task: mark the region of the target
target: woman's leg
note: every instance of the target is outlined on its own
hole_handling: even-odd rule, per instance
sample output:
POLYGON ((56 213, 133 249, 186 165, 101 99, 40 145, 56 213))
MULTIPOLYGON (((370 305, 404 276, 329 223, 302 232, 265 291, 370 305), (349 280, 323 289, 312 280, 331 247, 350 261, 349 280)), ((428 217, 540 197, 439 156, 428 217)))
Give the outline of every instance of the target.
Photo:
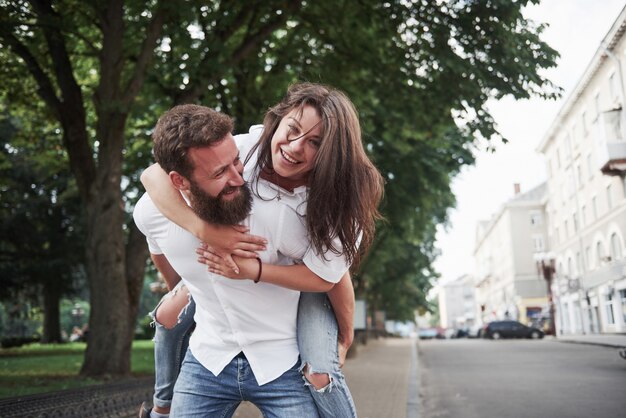
POLYGON ((153 401, 155 411, 164 414, 169 413, 173 394, 173 388, 180 370, 181 363, 187 350, 190 335, 194 328, 195 324, 193 319, 195 311, 195 304, 186 287, 180 282, 173 290, 163 297, 153 312, 150 313, 156 327, 154 340, 155 360, 155 390, 153 401))
POLYGON ((299 304, 297 329, 298 335, 298 342, 302 363, 302 369, 307 383, 317 406, 321 418, 356 418, 356 411, 352 397, 339 364, 337 349, 337 336, 338 332, 336 319, 326 293, 306 293, 302 292, 299 304))

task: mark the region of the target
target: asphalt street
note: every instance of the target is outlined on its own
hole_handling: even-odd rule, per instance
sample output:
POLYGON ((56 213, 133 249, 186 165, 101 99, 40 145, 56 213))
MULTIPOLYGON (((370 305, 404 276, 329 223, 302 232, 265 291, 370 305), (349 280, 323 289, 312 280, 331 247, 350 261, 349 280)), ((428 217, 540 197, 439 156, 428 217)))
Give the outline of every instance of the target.
POLYGON ((619 357, 616 349, 590 345, 570 344, 549 340, 504 340, 461 339, 457 340, 419 340, 418 345, 418 373, 420 386, 421 418, 449 417, 454 418, 558 417, 610 418, 626 416, 626 361, 619 357))

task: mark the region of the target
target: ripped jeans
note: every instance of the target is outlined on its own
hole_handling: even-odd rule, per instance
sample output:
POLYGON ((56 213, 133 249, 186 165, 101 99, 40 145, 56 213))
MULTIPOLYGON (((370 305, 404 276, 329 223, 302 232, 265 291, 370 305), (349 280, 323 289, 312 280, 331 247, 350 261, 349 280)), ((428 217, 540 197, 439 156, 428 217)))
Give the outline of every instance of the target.
POLYGON ((318 390, 307 382, 304 376, 305 381, 313 397, 321 418, 352 418, 357 416, 356 409, 338 360, 338 328, 335 315, 326 293, 306 293, 302 292, 300 298, 298 310, 297 335, 299 349, 302 362, 301 371, 308 365, 308 373, 324 373, 330 375, 330 385, 318 390))
MULTIPOLYGON (((330 303, 325 293, 301 293, 298 311, 297 332, 301 363, 300 368, 301 372, 308 364, 310 373, 328 373, 331 381, 329 385, 319 390, 309 384, 303 375, 304 383, 308 386, 321 418, 353 418, 357 416, 353 400, 339 365, 337 347, 338 329, 335 316, 330 303)), ((194 327, 195 301, 190 297, 189 302, 179 315, 177 325, 168 329, 156 321, 156 311, 169 294, 164 297, 151 314, 156 325, 155 338, 155 384, 154 405, 162 407, 171 407, 174 385, 187 349, 189 338, 194 327)), ((178 291, 182 285, 178 284, 170 293, 178 291)))
POLYGON ((178 320, 175 326, 167 328, 156 321, 156 312, 164 301, 183 288, 183 283, 181 280, 176 287, 162 298, 153 311, 149 314, 152 318, 155 325, 154 347, 155 365, 155 392, 153 398, 153 405, 165 408, 170 408, 173 395, 174 385, 179 374, 181 365, 188 347, 190 337, 195 325, 194 319, 195 309, 195 303, 190 295, 188 303, 178 316, 178 320))

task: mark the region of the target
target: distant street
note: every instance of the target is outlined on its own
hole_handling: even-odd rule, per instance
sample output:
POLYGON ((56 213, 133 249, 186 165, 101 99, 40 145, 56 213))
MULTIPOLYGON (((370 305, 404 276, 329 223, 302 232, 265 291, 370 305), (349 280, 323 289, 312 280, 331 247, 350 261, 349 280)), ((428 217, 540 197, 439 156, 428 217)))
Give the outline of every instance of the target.
POLYGON ((608 418, 625 416, 626 406, 626 361, 619 357, 616 349, 597 346, 564 343, 550 340, 507 340, 501 341, 462 339, 458 340, 422 340, 418 342, 420 396, 422 403, 420 418, 450 417, 455 418, 555 417, 608 418))

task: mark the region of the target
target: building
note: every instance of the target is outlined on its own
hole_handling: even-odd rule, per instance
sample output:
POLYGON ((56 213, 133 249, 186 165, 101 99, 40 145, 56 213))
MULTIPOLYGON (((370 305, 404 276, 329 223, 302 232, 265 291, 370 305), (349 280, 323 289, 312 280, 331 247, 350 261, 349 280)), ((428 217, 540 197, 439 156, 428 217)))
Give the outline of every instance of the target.
POLYGON ((624 242, 626 235, 626 140, 625 84, 626 68, 626 7, 608 32, 574 90, 565 103, 537 149, 546 157, 548 177, 548 199, 546 204, 549 244, 555 256, 555 277, 553 291, 556 304, 557 333, 563 334, 603 332, 607 333, 626 332, 626 254, 624 242))
POLYGON ((547 311, 547 287, 545 281, 538 271, 533 255, 538 252, 546 251, 547 238, 544 208, 546 197, 546 187, 544 183, 525 193, 521 193, 519 185, 515 185, 515 196, 505 204, 491 220, 480 222, 477 227, 476 242, 474 253, 477 274, 475 280, 477 304, 477 317, 484 323, 494 320, 507 319, 515 319, 528 324, 541 325, 547 311))
POLYGON ((437 294, 439 307, 440 322, 440 326, 445 329, 459 329, 470 328, 475 325, 475 302, 473 280, 469 275, 464 275, 454 280, 449 281, 439 285, 437 294))

